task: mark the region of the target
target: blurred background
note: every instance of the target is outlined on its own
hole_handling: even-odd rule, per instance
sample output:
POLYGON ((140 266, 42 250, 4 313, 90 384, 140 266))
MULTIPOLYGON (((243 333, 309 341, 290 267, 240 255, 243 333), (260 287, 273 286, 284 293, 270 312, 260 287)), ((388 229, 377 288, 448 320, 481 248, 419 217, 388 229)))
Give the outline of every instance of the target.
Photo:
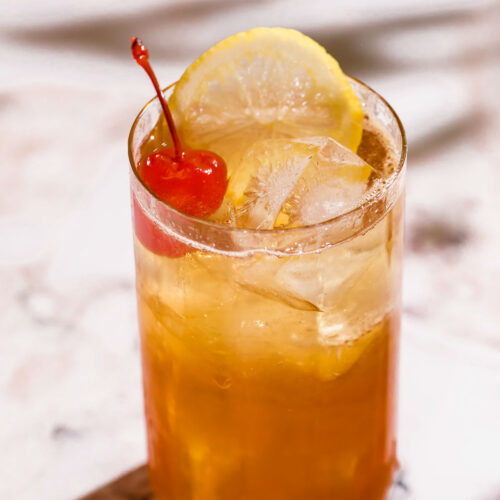
POLYGON ((0 25, 0 497, 21 500, 66 500, 78 497, 146 460, 134 287, 128 180, 127 135, 136 113, 152 95, 152 86, 130 57, 129 38, 137 34, 147 43, 161 83, 175 82, 186 66, 214 43, 231 34, 263 24, 297 28, 315 39, 337 58, 346 73, 367 82, 390 101, 406 126, 409 140, 406 250, 399 414, 401 475, 397 498, 413 500, 500 500, 500 197, 500 1, 398 0, 171 0, 3 1, 0 25))

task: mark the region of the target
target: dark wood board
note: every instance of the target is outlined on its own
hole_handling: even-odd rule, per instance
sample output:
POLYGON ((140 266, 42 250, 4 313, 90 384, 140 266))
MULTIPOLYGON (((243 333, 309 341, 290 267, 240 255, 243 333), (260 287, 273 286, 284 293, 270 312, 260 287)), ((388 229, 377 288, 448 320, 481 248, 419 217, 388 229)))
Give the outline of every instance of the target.
POLYGON ((80 498, 79 500, 152 500, 153 496, 151 491, 148 472, 147 465, 143 465, 123 475, 92 492, 80 498))

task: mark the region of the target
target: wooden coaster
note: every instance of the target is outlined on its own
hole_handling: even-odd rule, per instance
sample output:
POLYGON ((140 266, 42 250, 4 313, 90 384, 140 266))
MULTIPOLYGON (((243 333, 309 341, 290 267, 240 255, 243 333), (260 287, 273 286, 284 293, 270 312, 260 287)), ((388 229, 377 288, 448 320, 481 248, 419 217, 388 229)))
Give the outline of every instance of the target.
POLYGON ((147 465, 143 465, 121 476, 109 483, 101 487, 87 495, 79 498, 79 500, 152 500, 153 496, 151 490, 147 465))
MULTIPOLYGON (((149 475, 147 465, 143 465, 125 474, 87 495, 79 498, 78 500, 153 500, 153 495, 150 486, 149 475)), ((395 481, 389 493, 388 500, 405 500, 410 494, 410 490, 404 479, 402 471, 399 471, 395 481)))

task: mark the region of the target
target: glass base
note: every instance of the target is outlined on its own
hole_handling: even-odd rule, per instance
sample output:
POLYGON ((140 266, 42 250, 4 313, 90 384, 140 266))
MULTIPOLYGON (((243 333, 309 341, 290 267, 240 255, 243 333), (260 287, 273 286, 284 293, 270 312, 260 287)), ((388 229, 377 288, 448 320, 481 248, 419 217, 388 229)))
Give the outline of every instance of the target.
POLYGON ((405 482, 404 472, 400 470, 395 475, 394 481, 387 495, 386 500, 408 500, 410 497, 410 489, 406 481, 405 482))

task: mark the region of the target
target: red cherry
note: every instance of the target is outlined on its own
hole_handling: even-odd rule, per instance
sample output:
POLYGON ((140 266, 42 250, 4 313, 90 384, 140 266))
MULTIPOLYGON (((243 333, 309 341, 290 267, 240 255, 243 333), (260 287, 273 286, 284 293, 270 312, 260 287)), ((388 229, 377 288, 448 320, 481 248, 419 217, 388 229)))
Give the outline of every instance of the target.
POLYGON ((161 199, 186 214, 200 218, 204 218, 215 212, 222 203, 227 186, 225 162, 216 154, 200 150, 188 150, 182 151, 180 160, 176 159, 175 150, 171 148, 158 151, 149 155, 139 168, 139 174, 149 188, 161 199))
MULTIPOLYGON (((162 93, 155 75, 149 63, 148 51, 139 39, 133 37, 132 42, 132 53, 137 63, 146 71, 154 86, 165 115, 174 144, 173 148, 164 149, 151 154, 138 166, 138 173, 148 187, 163 201, 188 215, 204 218, 214 213, 221 205, 227 188, 227 170, 224 160, 216 154, 208 151, 186 149, 181 144, 170 111, 162 93)), ((155 253, 172 257, 182 256, 189 251, 188 247, 166 234, 144 214, 134 197, 133 209, 135 233, 142 244, 155 253)))
POLYGON ((143 211, 136 200, 135 196, 133 196, 133 218, 135 234, 142 244, 151 251, 159 255, 163 255, 171 257, 180 257, 188 253, 189 247, 174 238, 167 235, 155 224, 151 220, 143 211))

